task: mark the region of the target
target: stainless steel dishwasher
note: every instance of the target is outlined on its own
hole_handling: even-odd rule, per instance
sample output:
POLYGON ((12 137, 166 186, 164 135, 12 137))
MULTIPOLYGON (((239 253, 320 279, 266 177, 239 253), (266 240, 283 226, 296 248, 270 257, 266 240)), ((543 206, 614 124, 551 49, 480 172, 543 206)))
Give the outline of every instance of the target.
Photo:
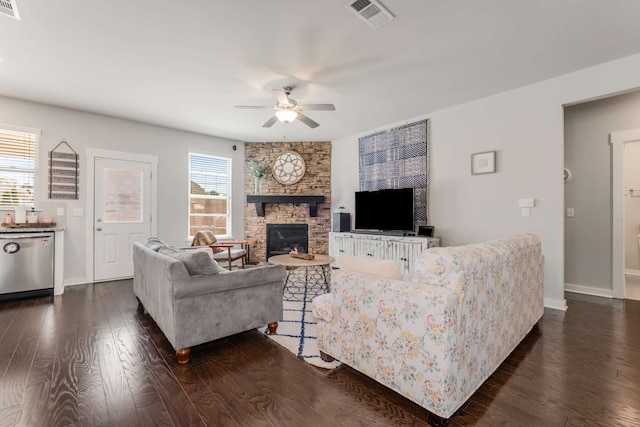
POLYGON ((48 294, 53 294, 54 278, 54 233, 32 232, 23 232, 19 233, 0 233, 0 299, 7 299, 48 294))

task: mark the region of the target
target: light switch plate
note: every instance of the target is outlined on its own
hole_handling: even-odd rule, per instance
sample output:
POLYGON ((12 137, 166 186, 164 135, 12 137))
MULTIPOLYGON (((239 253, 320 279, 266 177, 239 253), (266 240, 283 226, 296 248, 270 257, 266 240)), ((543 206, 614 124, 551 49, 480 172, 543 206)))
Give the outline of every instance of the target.
POLYGON ((567 208, 566 211, 566 216, 569 217, 574 217, 575 214, 574 209, 575 208, 567 208))
POLYGON ((65 214, 65 209, 60 207, 61 208, 57 208, 57 212, 56 215, 59 216, 64 216, 65 214))
POLYGON ((519 199, 519 207, 524 208, 533 208, 535 204, 535 202, 533 198, 530 198, 526 199, 519 199))

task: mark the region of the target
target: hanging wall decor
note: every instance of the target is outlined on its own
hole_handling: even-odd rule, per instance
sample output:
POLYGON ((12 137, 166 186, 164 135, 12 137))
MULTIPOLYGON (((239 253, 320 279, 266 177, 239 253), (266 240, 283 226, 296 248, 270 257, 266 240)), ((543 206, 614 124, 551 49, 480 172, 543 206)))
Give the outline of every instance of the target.
POLYGON ((275 180, 284 185, 292 185, 302 180, 306 171, 306 166, 303 158, 299 153, 292 151, 285 151, 276 157, 272 165, 272 173, 275 180))
POLYGON ((414 188, 415 200, 414 206, 416 227, 428 225, 429 141, 430 137, 429 132, 428 120, 425 119, 398 127, 379 132, 359 138, 359 165, 360 191, 372 191, 388 189, 414 188))
POLYGON ((49 153, 49 199, 78 199, 79 191, 79 164, 78 155, 64 139, 49 153))

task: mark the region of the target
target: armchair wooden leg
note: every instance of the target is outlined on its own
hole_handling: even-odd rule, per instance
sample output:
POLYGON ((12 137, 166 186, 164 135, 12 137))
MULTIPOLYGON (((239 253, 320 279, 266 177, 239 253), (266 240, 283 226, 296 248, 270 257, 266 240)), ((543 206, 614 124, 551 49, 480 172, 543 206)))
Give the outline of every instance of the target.
POLYGON ((179 364, 185 364, 189 362, 190 356, 190 348, 184 348, 176 351, 176 353, 177 359, 179 364))
POLYGON ((267 325, 269 330, 269 335, 275 335, 278 326, 278 322, 272 322, 267 325))

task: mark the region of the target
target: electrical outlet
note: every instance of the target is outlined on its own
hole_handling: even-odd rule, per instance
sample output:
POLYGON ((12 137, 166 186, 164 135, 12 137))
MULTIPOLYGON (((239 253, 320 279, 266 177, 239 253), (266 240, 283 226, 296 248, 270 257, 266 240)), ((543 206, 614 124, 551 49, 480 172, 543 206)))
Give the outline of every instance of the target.
POLYGON ((65 209, 63 208, 57 208, 57 212, 56 215, 59 216, 64 216, 65 214, 65 209))
POLYGON ((74 208, 73 211, 73 216, 76 217, 82 217, 84 214, 84 212, 82 208, 74 208))
POLYGON ((574 209, 575 208, 567 208, 566 211, 566 216, 572 218, 573 218, 575 214, 574 209))
POLYGON ((530 210, 532 210, 528 207, 525 207, 521 208, 521 216, 524 217, 530 217, 530 210))

